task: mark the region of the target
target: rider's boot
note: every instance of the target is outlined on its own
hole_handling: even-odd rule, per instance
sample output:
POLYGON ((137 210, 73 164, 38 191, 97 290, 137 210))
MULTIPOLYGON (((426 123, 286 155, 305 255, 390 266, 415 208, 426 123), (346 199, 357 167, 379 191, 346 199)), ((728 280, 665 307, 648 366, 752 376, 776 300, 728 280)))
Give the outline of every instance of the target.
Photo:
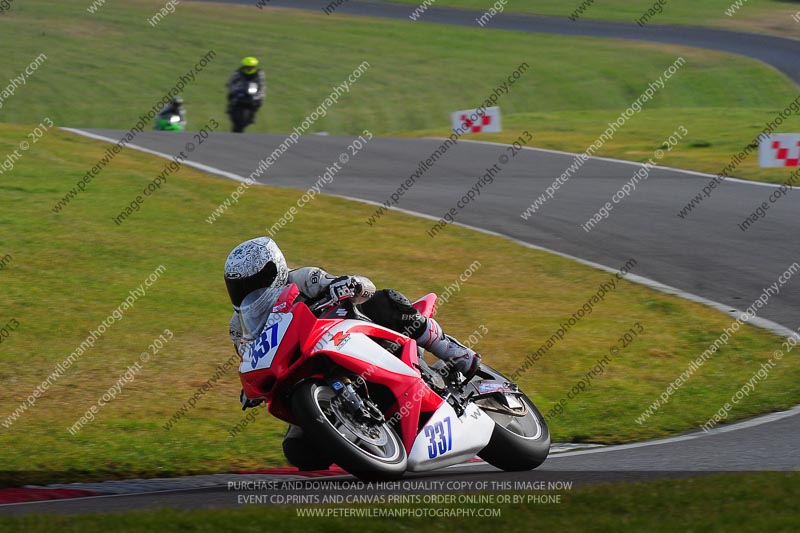
POLYGON ((444 334, 441 327, 435 319, 428 317, 426 330, 416 339, 418 345, 424 348, 446 363, 449 367, 462 373, 465 377, 464 382, 468 382, 478 371, 481 361, 480 355, 470 348, 465 346, 452 337, 444 334))

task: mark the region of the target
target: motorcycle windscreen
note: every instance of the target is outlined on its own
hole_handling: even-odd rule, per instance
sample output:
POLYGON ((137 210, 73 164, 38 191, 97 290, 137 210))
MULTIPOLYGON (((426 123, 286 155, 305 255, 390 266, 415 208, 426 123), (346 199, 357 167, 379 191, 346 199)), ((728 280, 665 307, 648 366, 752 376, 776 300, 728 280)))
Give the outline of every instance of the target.
POLYGON ((262 331, 273 308, 286 287, 277 287, 275 288, 261 288, 252 292, 245 297, 239 307, 235 307, 240 323, 242 330, 242 337, 244 341, 249 342, 256 340, 262 331))
POLYGON ((495 422, 473 403, 468 404, 463 414, 459 418, 451 405, 444 401, 417 436, 408 456, 408 470, 417 472, 436 469, 470 460, 488 444, 494 430, 495 422))

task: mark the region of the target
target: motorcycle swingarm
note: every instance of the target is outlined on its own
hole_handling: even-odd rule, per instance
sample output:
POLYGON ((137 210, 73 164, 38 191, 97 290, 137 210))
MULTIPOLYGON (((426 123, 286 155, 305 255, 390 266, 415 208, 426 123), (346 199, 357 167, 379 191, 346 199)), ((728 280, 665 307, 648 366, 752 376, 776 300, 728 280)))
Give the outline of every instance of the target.
POLYGON ((516 385, 503 380, 484 380, 477 383, 471 382, 465 386, 465 391, 468 399, 473 400, 487 398, 491 398, 495 393, 510 394, 521 397, 522 393, 516 385))
MULTIPOLYGON (((509 395, 515 398, 520 398, 524 396, 516 385, 503 380, 486 380, 476 383, 469 383, 465 388, 467 400, 474 402, 483 399, 492 399, 498 401, 496 394, 502 397, 509 395)), ((508 405, 502 407, 498 407, 482 404, 480 406, 482 410, 497 412, 503 414, 520 417, 525 416, 528 412, 525 402, 519 401, 521 408, 508 405)))

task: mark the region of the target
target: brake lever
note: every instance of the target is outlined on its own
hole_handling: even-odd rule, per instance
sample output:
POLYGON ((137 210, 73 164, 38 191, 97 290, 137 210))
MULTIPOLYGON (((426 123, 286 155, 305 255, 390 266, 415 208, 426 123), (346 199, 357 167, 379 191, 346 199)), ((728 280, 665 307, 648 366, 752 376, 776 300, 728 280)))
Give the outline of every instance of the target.
POLYGON ((339 303, 339 302, 332 299, 328 299, 315 304, 310 308, 313 313, 318 311, 325 310, 339 303))

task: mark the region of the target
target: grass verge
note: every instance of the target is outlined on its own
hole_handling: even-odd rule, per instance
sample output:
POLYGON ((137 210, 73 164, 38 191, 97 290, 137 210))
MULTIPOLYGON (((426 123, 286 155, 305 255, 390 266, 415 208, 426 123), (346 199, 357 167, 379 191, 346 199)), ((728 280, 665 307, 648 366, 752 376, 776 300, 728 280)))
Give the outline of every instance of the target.
MULTIPOLYGON (((733 110, 721 108, 689 109, 648 109, 635 116, 614 134, 596 155, 629 161, 647 162, 652 159, 656 164, 683 169, 689 169, 714 175, 724 172, 729 165, 736 167, 734 171, 727 170, 729 176, 778 184, 794 179, 790 184, 797 186, 796 167, 778 168, 760 168, 758 162, 758 148, 750 145, 763 131, 766 126, 764 117, 775 117, 780 110, 766 108, 759 110, 733 110), (667 151, 669 137, 679 140, 667 151), (720 127, 721 123, 738 124, 730 129, 720 127), (746 150, 750 153, 742 160, 739 154, 746 150), (664 157, 659 160, 656 150, 662 150, 664 157)), ((530 146, 576 153, 581 153, 598 140, 610 123, 616 120, 619 112, 604 111, 568 111, 556 113, 522 113, 502 117, 504 131, 500 133, 482 133, 473 137, 477 140, 510 143, 517 141, 528 131, 533 137, 530 146)), ((447 127, 397 134, 404 137, 446 137, 451 133, 447 127)), ((800 124, 800 120, 793 117, 791 122, 800 124)))
MULTIPOLYGON (((288 132, 301 123, 364 60, 371 65, 349 90, 308 131, 358 135, 365 127, 379 135, 443 133, 449 129, 450 112, 479 106, 522 63, 528 68, 499 100, 507 133, 475 138, 510 141, 523 129, 532 132, 535 145, 580 153, 680 56, 687 62, 598 155, 623 158, 643 159, 681 124, 691 133, 662 163, 717 173, 797 96, 797 88, 781 74, 751 59, 692 48, 624 41, 485 30, 280 9, 260 10, 251 5, 183 4, 154 28, 145 21, 164 5, 160 0, 140 0, 106 4, 94 16, 70 2, 45 1, 20 4, 0 20, 0 28, 14 46, 14 52, 0 57, 0 70, 18 74, 37 54, 45 53, 49 59, 3 105, 3 121, 34 124, 49 116, 57 125, 129 129, 210 49, 216 55, 185 89, 190 129, 199 129, 212 118, 224 118, 224 84, 243 54, 261 56, 268 76, 268 98, 251 132, 288 132)), ((753 154, 734 174, 751 179, 782 183, 788 173, 783 169, 760 169, 753 154)), ((794 114, 777 129, 783 132, 799 131, 800 119, 794 114)), ((595 6, 589 12, 622 9, 622 0, 595 6)), ((686 3, 682 9, 696 18, 699 5, 686 3)), ((760 4, 754 0, 742 12, 760 4)))
MULTIPOLYGON (((7 418, 58 365, 161 264, 166 269, 156 283, 14 423, 0 429, 0 470, 17 470, 25 480, 48 481, 179 474, 231 470, 284 464, 279 444, 284 424, 265 416, 234 438, 228 431, 243 419, 238 404, 239 379, 234 371, 223 373, 183 419, 167 430, 164 424, 233 354, 226 330, 229 312, 221 268, 228 251, 240 241, 264 233, 266 223, 280 216, 301 194, 289 189, 254 187, 221 220, 210 226, 204 219, 233 189, 235 184, 185 168, 168 178, 167 184, 119 227, 111 220, 164 166, 163 160, 124 150, 61 215, 49 209, 103 154, 107 145, 53 130, 17 161, 12 173, 0 176, 0 225, 4 233, 2 256, 11 256, 1 273, 5 303, 1 323, 16 320, 19 325, 3 343, 0 355, 0 421, 7 418), (72 436, 67 429, 108 391, 166 327, 175 335, 80 432, 72 436)), ((482 331, 477 347, 492 365, 510 374, 591 297, 611 276, 553 255, 526 249, 505 240, 452 226, 437 237, 436 255, 415 245, 431 223, 399 213, 377 227, 378 236, 365 246, 347 247, 340 237, 351 232, 352 221, 368 217, 375 207, 321 196, 280 233, 279 240, 292 266, 319 265, 335 273, 364 273, 382 287, 394 287, 413 297, 432 291, 442 292, 477 261, 479 266, 438 315, 448 331, 461 339, 482 331)), ((554 440, 624 442, 689 430, 706 421, 780 346, 780 338, 746 326, 648 422, 639 426, 633 419, 730 324, 730 319, 708 308, 622 282, 518 381, 545 411, 558 400, 637 322, 644 331, 551 423, 554 440)), ((792 405, 800 394, 800 368, 794 358, 786 358, 730 416, 736 419, 792 405)), ((24 126, 0 127, 0 152, 11 150, 31 129, 24 126)))

